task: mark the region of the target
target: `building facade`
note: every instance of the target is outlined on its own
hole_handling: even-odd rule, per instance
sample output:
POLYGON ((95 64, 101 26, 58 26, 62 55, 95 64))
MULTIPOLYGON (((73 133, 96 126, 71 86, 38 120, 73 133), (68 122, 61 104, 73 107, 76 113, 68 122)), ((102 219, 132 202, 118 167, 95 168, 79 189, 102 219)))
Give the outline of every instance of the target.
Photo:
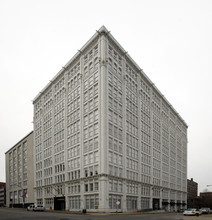
POLYGON ((126 212, 139 209, 159 209, 176 210, 186 205, 187 197, 187 125, 175 110, 145 74, 103 25, 95 34, 62 69, 34 99, 34 134, 35 200, 37 204, 42 204, 47 208, 74 210, 86 209, 90 211, 104 212, 119 211, 126 212))
POLYGON ((5 154, 6 160, 6 187, 7 191, 6 196, 6 207, 27 207, 29 204, 34 203, 34 179, 33 146, 33 132, 31 132, 22 139, 15 145, 9 150, 5 154))
POLYGON ((187 206, 190 207, 199 209, 202 208, 210 208, 212 211, 212 192, 208 191, 204 191, 206 192, 200 192, 200 196, 198 196, 192 199, 188 199, 188 201, 187 206))
POLYGON ((202 207, 207 207, 211 209, 212 211, 212 192, 208 191, 209 192, 201 192, 199 198, 201 206, 202 207))
POLYGON ((187 179, 187 197, 188 201, 190 199, 196 198, 198 195, 198 183, 192 180, 194 179, 192 177, 191 180, 187 179))
POLYGON ((198 183, 193 180, 193 178, 189 179, 187 179, 187 205, 188 207, 192 207, 196 206, 194 204, 196 203, 196 199, 198 195, 198 183))
POLYGON ((6 205, 6 183, 0 182, 0 207, 2 207, 6 205))

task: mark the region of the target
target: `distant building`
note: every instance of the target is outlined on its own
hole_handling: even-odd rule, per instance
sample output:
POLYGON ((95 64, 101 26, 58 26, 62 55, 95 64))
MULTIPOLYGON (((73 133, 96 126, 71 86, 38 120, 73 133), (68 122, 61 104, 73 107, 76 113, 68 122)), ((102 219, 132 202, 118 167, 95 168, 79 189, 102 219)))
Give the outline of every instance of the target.
POLYGON ((201 192, 200 195, 201 196, 198 196, 192 199, 188 200, 188 207, 197 208, 202 208, 204 207, 212 209, 212 192, 208 192, 209 191, 205 192, 201 192))
POLYGON ((6 183, 0 182, 0 207, 1 207, 6 205, 6 183))
POLYGON ((198 183, 192 180, 194 179, 192 177, 191 180, 187 179, 187 199, 192 199, 197 197, 198 195, 198 183))
POLYGON ((46 86, 33 100, 34 108, 34 134, 35 200, 36 204, 42 204, 47 208, 73 210, 87 209, 91 211, 108 212, 121 211, 126 212, 139 209, 160 209, 175 210, 185 207, 187 199, 187 124, 142 70, 103 25, 95 34, 46 86))
POLYGON ((196 205, 196 203, 197 199, 196 201, 198 194, 198 182, 197 184, 194 180, 193 182, 193 178, 189 179, 191 180, 187 179, 187 206, 190 207, 195 207, 196 205))
POLYGON ((211 209, 212 209, 212 192, 201 192, 199 198, 200 196, 201 207, 207 207, 211 209))
POLYGON ((6 199, 6 203, 7 207, 25 207, 29 204, 34 202, 34 182, 33 149, 33 132, 31 132, 21 140, 9 150, 5 153, 6 161, 6 186, 7 190, 6 199))

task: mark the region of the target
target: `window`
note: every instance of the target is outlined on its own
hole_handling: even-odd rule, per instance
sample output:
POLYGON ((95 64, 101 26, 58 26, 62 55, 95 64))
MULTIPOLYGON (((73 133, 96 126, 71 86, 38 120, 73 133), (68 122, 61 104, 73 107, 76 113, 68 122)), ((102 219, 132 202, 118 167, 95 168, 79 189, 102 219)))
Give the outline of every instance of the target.
POLYGON ((89 156, 89 163, 93 163, 93 153, 90 153, 89 156))
POLYGON ((137 197, 135 197, 127 196, 127 209, 129 210, 133 210, 137 209, 137 197))
POLYGON ((84 69, 84 75, 87 76, 88 74, 88 69, 87 65, 84 69))
POLYGON ((121 77, 122 73, 122 69, 120 68, 118 68, 118 73, 121 77))
POLYGON ((81 204, 80 196, 71 196, 69 200, 69 206, 70 204, 69 208, 72 209, 80 209, 80 202, 81 204))
POLYGON ((150 207, 150 198, 141 197, 141 209, 149 209, 150 207))
POLYGON ((88 192, 88 184, 85 184, 85 192, 88 192))
POLYGON ((84 165, 87 165, 88 163, 88 155, 85 155, 84 158, 84 165))
POLYGON ((94 69, 97 69, 98 65, 98 57, 96 57, 94 61, 94 69))
POLYGON ((112 59, 110 57, 108 60, 109 68, 112 69, 112 59))
POLYGON ((109 194, 109 208, 111 209, 115 209, 118 210, 116 209, 121 209, 122 205, 122 196, 109 194), (117 205, 117 201, 119 201, 119 205, 117 205))
POLYGON ((93 183, 90 183, 90 191, 92 192, 94 190, 93 185, 93 183))
POLYGON ((92 61, 89 65, 89 72, 92 72, 93 68, 93 64, 92 61))
POLYGON ((94 209, 94 208, 98 207, 99 203, 99 196, 97 195, 88 195, 86 196, 85 197, 86 209, 94 209))
POLYGON ((115 68, 113 68, 115 73, 117 72, 117 65, 118 64, 114 63, 113 67, 115 68))
POLYGON ((94 191, 98 191, 99 190, 99 186, 98 182, 95 182, 94 185, 94 191))
POLYGON ((99 152, 97 151, 95 152, 94 153, 94 162, 98 162, 99 160, 99 152))

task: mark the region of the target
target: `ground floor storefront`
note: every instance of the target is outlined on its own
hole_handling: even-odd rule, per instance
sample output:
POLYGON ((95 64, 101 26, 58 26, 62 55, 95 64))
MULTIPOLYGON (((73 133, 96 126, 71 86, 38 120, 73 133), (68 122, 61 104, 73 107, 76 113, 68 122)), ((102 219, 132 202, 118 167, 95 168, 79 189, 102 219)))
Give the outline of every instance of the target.
POLYGON ((52 185, 41 187, 35 189, 35 203, 42 205, 47 209, 77 211, 87 210, 91 212, 129 212, 141 210, 147 211, 150 210, 155 210, 176 211, 186 208, 186 203, 187 197, 186 192, 179 191, 171 189, 153 186, 150 184, 144 184, 138 181, 132 181, 121 178, 117 178, 105 176, 95 176, 87 178, 79 180, 75 180, 62 184, 52 185))
POLYGON ((92 194, 90 195, 86 195, 81 197, 80 195, 55 197, 51 198, 39 199, 36 204, 41 204, 48 210, 60 210, 77 211, 81 211, 86 210, 92 212, 121 212, 144 211, 158 210, 173 211, 177 211, 181 209, 186 209, 186 203, 174 203, 170 201, 166 200, 165 202, 159 198, 140 197, 136 196, 126 196, 113 194, 109 194, 108 198, 104 202, 105 206, 102 205, 99 198, 99 194, 92 194))

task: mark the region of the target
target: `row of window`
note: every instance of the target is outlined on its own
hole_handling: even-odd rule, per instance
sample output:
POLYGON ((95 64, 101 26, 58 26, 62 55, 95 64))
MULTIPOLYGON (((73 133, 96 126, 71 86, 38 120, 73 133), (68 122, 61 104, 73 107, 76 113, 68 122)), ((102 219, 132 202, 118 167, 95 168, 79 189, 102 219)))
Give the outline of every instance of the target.
POLYGON ((70 80, 68 83, 68 91, 72 91, 75 86, 79 85, 81 77, 80 73, 77 74, 73 76, 70 76, 70 74, 68 74, 68 80, 70 80))
POLYGON ((84 125, 85 127, 94 122, 98 120, 98 113, 99 115, 98 109, 94 109, 96 110, 92 111, 88 114, 84 116, 84 125))
POLYGON ((116 180, 111 180, 113 179, 109 180, 109 192, 115 192, 122 193, 123 191, 123 185, 122 181, 116 180))
POLYGON ((113 48, 110 46, 108 46, 108 53, 111 58, 112 58, 116 61, 117 61, 120 66, 122 66, 122 58, 120 54, 113 48))
POLYGON ((84 155, 84 165, 87 165, 98 162, 99 160, 99 152, 97 151, 93 152, 92 152, 84 155))
MULTIPOLYGON (((129 88, 127 89, 129 89, 135 93, 136 95, 137 93, 137 87, 138 87, 136 82, 133 80, 132 79, 132 78, 127 75, 125 75, 126 86, 129 88)), ((136 97, 135 97, 136 99, 138 98, 136 97)), ((133 100, 134 102, 134 99, 133 100)))
POLYGON ((120 129, 116 126, 110 123, 109 124, 109 135, 114 136, 116 138, 120 140, 122 140, 123 136, 123 132, 122 129, 120 129))
POLYGON ((109 151, 108 154, 108 159, 109 163, 111 163, 117 165, 122 166, 123 162, 122 155, 120 155, 116 153, 109 151))
POLYGON ((85 183, 84 186, 84 192, 94 192, 99 190, 99 186, 98 182, 90 182, 89 180, 89 183, 85 183))
POLYGON ((109 72, 108 73, 108 81, 111 85, 112 86, 113 86, 118 89, 118 90, 122 92, 122 82, 113 74, 109 72))
POLYGON ((97 72, 95 73, 89 77, 89 78, 84 81, 84 90, 86 90, 90 87, 93 86, 97 81, 98 83, 98 77, 99 73, 97 72))
POLYGON ((90 138, 96 135, 98 135, 99 130, 98 129, 99 127, 97 122, 96 124, 94 124, 84 129, 84 139, 90 138))
POLYGON ((86 153, 90 151, 92 151, 98 148, 98 137, 94 137, 96 138, 92 138, 84 142, 84 153, 86 153))
POLYGON ((118 77, 122 76, 122 69, 118 66, 116 62, 115 62, 110 58, 108 58, 108 64, 109 70, 116 74, 118 75, 116 76, 120 76, 118 77))
POLYGON ((114 123, 115 124, 120 127, 122 127, 122 116, 115 112, 110 109, 108 111, 108 117, 109 121, 114 123))
POLYGON ((97 56, 94 60, 95 61, 91 61, 86 67, 85 65, 84 72, 84 76, 86 77, 94 71, 98 69, 99 59, 97 56))
POLYGON ((109 149, 114 151, 117 152, 121 153, 122 155, 123 151, 123 143, 120 141, 114 138, 110 137, 109 138, 109 149))
POLYGON ((127 122, 128 120, 130 124, 131 123, 137 126, 138 126, 138 117, 134 114, 132 114, 128 109, 126 112, 126 116, 127 122))

